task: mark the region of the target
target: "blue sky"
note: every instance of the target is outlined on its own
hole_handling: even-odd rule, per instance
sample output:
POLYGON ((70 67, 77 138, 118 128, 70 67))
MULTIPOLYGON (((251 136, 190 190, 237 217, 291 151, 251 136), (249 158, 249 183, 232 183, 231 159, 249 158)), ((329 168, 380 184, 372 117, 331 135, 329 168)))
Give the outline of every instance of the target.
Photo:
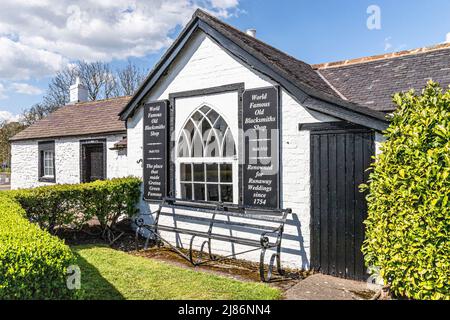
POLYGON ((2 0, 0 14, 0 52, 11 52, 0 58, 0 117, 14 116, 31 105, 40 101, 52 74, 71 61, 81 59, 109 61, 120 67, 128 59, 149 70, 153 66, 197 6, 211 11, 232 25, 242 30, 256 28, 258 38, 308 63, 320 63, 415 48, 444 42, 450 30, 450 0, 375 0, 371 1, 359 0, 314 0, 149 0, 145 1, 129 0, 85 0, 79 1, 63 0, 59 1, 43 0, 41 5, 30 4, 26 1, 2 0), (381 29, 369 30, 365 24, 369 16, 366 11, 370 5, 377 5, 381 11, 381 29), (134 15, 122 17, 125 11, 134 15), (115 15, 117 19, 110 20, 115 15))

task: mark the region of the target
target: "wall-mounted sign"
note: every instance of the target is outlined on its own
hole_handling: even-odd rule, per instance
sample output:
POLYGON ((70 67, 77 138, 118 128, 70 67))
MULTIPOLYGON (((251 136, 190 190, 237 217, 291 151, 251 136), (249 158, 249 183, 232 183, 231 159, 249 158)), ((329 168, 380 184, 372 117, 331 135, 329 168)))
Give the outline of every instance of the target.
POLYGON ((250 207, 279 208, 279 126, 279 91, 277 87, 270 87, 247 90, 243 93, 243 121, 245 160, 243 167, 243 191, 244 205, 250 207))
POLYGON ((144 104, 143 125, 143 168, 144 200, 151 201, 158 201, 167 195, 168 181, 168 125, 169 127, 168 117, 169 113, 167 101, 160 101, 151 103, 144 104))

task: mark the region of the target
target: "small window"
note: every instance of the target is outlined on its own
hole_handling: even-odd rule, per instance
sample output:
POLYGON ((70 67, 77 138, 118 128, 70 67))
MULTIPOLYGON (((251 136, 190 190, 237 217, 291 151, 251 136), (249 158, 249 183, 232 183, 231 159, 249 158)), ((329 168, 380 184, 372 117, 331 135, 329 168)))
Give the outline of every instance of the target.
POLYGON ((46 182, 55 182, 55 146, 53 141, 49 142, 41 142, 38 144, 39 154, 39 181, 46 182))

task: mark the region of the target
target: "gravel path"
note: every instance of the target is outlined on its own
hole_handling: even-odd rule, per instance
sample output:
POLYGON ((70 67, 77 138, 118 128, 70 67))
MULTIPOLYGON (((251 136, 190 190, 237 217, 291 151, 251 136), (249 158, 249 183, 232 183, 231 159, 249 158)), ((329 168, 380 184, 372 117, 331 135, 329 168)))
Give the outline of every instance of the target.
POLYGON ((339 278, 321 274, 314 274, 299 282, 286 291, 284 297, 287 300, 366 300, 371 298, 375 293, 375 292, 369 289, 367 283, 339 278))

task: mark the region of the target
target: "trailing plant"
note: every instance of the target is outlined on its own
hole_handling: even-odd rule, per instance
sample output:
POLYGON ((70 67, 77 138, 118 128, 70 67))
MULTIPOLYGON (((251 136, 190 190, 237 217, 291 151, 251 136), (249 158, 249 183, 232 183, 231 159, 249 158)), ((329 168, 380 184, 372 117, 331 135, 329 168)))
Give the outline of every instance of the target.
POLYGON ((42 228, 56 235, 61 228, 79 229, 92 219, 97 219, 102 231, 102 235, 112 243, 117 236, 113 234, 119 217, 132 217, 138 213, 137 205, 141 194, 140 188, 141 182, 138 178, 128 177, 82 184, 45 186, 32 189, 10 191, 9 194, 17 200, 25 210, 27 218, 36 223, 42 228))
POLYGON ((378 267, 385 282, 390 284, 391 290, 395 295, 416 299, 450 299, 450 162, 450 90, 443 91, 437 83, 430 82, 419 96, 413 91, 396 94, 393 99, 398 108, 393 115, 388 128, 384 133, 386 140, 381 147, 381 153, 377 156, 370 175, 369 183, 361 188, 369 190, 368 199, 368 217, 365 223, 367 228, 363 250, 367 265, 378 267))
POLYGON ((71 298, 76 295, 75 291, 69 290, 66 283, 67 269, 74 261, 74 257, 68 246, 61 240, 40 229, 37 225, 31 223, 25 218, 26 214, 19 204, 5 193, 0 193, 0 299, 62 299, 71 298))

